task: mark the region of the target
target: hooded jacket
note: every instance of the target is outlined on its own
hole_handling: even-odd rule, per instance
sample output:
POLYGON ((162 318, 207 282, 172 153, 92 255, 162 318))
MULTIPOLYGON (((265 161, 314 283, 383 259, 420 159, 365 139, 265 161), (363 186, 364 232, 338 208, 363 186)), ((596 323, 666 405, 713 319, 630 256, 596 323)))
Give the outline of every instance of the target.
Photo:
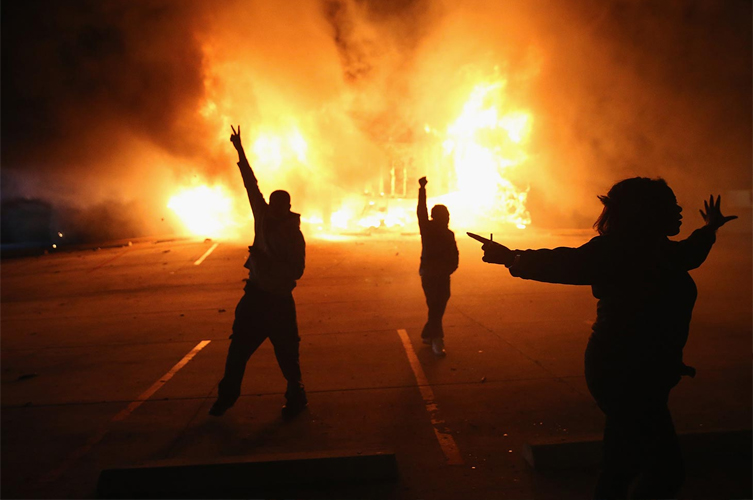
POLYGON ((253 245, 249 247, 249 256, 244 266, 249 269, 249 283, 253 283, 263 290, 274 294, 283 295, 290 293, 296 287, 296 282, 303 274, 305 266, 305 241, 300 229, 300 215, 290 211, 280 216, 274 216, 258 187, 258 183, 245 156, 238 163, 249 198, 254 217, 255 235, 253 245))
POLYGON ((419 273, 422 277, 443 276, 449 276, 458 268, 459 260, 459 253, 453 232, 445 225, 440 224, 436 221, 429 219, 426 198, 426 189, 422 186, 419 191, 417 214, 422 244, 422 248, 419 273))

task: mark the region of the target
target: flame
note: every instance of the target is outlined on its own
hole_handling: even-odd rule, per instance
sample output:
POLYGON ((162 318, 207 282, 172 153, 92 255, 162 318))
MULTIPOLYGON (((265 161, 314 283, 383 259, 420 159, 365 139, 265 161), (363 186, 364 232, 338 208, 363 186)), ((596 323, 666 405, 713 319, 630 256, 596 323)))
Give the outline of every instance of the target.
POLYGON ((479 84, 473 89, 458 118, 448 126, 442 146, 444 155, 452 165, 456 179, 456 191, 433 199, 434 203, 445 203, 450 209, 454 220, 465 226, 484 218, 499 222, 510 223, 521 229, 532 223, 525 206, 528 191, 518 189, 505 175, 507 171, 525 162, 528 158, 523 148, 531 129, 531 115, 521 111, 512 111, 501 115, 503 93, 505 80, 487 84, 479 84))
MULTIPOLYGON (((450 209, 453 225, 463 227, 471 227, 478 224, 509 224, 523 230, 532 222, 525 206, 528 191, 517 187, 506 176, 512 169, 523 164, 528 158, 524 148, 532 128, 531 114, 521 110, 505 111, 503 93, 506 83, 503 79, 489 83, 480 83, 473 88, 458 117, 447 126, 444 133, 426 123, 422 129, 432 139, 426 144, 412 144, 409 151, 413 156, 435 158, 434 150, 440 149, 442 160, 440 165, 422 165, 427 170, 435 172, 433 185, 451 184, 449 192, 430 198, 427 204, 445 204, 450 209)), ((372 228, 416 228, 415 199, 411 196, 415 191, 387 198, 383 192, 359 210, 351 200, 332 215, 330 222, 333 229, 372 228)), ((410 179, 410 185, 415 187, 415 179, 410 179)), ((416 171, 416 179, 424 174, 416 171)))
MULTIPOLYGON (((426 175, 429 179, 429 206, 440 203, 449 207, 452 228, 488 228, 498 231, 507 227, 525 228, 532 223, 526 205, 528 189, 517 185, 518 169, 528 161, 527 145, 534 121, 531 113, 514 105, 506 91, 507 81, 497 72, 483 79, 465 80, 465 94, 454 89, 444 95, 464 95, 464 101, 446 103, 457 114, 432 116, 433 122, 377 124, 389 132, 372 136, 363 128, 369 121, 354 118, 348 107, 356 96, 344 92, 313 107, 297 96, 290 96, 258 75, 253 78, 255 93, 249 93, 244 85, 222 86, 221 81, 243 79, 243 71, 238 72, 240 61, 231 62, 207 45, 207 72, 212 76, 205 81, 207 100, 199 111, 204 118, 215 122, 219 131, 216 148, 228 155, 228 169, 235 170, 230 158, 232 151, 227 141, 231 113, 235 123, 243 123, 243 142, 263 193, 267 195, 277 188, 290 191, 294 210, 302 214, 302 223, 317 235, 363 232, 376 228, 404 232, 417 232, 416 207, 417 178, 426 175), (391 133, 393 124, 395 130, 412 129, 407 134, 391 133)), ((232 190, 237 202, 221 187, 205 188, 190 196, 182 191, 171 198, 170 205, 192 234, 223 237, 250 219, 250 210, 241 189, 232 190), (184 196, 203 199, 181 202, 184 196), (206 195, 209 191, 215 193, 211 202, 206 195)))
POLYGON ((170 209, 174 211, 187 230, 192 234, 196 236, 216 238, 226 238, 233 237, 235 230, 239 225, 234 209, 233 199, 221 185, 210 187, 206 185, 201 185, 194 187, 181 189, 171 197, 167 205, 170 209))
POLYGON ((259 165, 263 169, 268 168, 276 171, 286 166, 299 164, 304 165, 308 164, 308 151, 310 146, 297 126, 292 126, 289 130, 282 134, 265 131, 260 133, 254 141, 251 150, 253 154, 253 160, 255 165, 259 165))

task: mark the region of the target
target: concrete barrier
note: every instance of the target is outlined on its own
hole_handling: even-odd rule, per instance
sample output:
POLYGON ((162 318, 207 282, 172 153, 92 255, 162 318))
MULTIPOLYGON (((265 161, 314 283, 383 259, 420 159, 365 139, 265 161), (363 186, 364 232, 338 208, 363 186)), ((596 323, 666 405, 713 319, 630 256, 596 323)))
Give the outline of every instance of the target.
POLYGON ((101 472, 97 487, 97 498, 255 498, 289 496, 308 496, 312 493, 335 493, 337 486, 344 486, 351 496, 366 497, 371 495, 352 486, 363 487, 374 483, 395 481, 397 477, 397 463, 393 452, 352 453, 335 453, 319 454, 308 453, 234 458, 200 463, 184 463, 178 460, 154 462, 134 467, 106 469, 101 472))
MULTIPOLYGON (((567 469, 596 467, 601 463, 602 453, 602 444, 601 439, 594 436, 581 439, 546 439, 525 444, 522 452, 524 457, 531 467, 538 469, 567 469)), ((701 458, 705 460, 715 460, 722 457, 733 457, 751 460, 753 441, 753 435, 750 429, 745 430, 717 431, 679 434, 680 445, 686 458, 701 458)))

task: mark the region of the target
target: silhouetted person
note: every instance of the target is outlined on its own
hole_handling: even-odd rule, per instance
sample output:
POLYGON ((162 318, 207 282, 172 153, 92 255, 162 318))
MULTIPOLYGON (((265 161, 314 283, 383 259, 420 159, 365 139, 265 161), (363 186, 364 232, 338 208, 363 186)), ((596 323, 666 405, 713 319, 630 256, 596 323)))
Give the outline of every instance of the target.
POLYGON ((245 294, 237 304, 223 380, 219 383, 217 400, 209 411, 211 415, 220 416, 235 403, 240 394, 242 381, 247 361, 266 338, 271 340, 280 369, 287 381, 286 402, 282 409, 283 417, 289 417, 298 414, 306 407, 307 403, 299 362, 299 341, 295 303, 291 292, 304 271, 305 261, 305 241, 300 229, 300 215, 290 211, 290 195, 285 191, 273 191, 268 205, 259 189, 257 180, 248 162, 242 145, 239 125, 238 132, 234 129, 230 139, 239 154, 238 164, 254 216, 255 238, 245 265, 249 270, 249 276, 244 290, 245 294))
POLYGON ((428 308, 428 319, 422 331, 422 339, 425 344, 430 344, 435 355, 441 356, 445 355, 444 336, 442 320, 450 294, 450 275, 457 269, 459 255, 454 234, 448 227, 450 215, 445 205, 435 205, 431 211, 432 220, 429 219, 426 198, 427 177, 422 177, 419 181, 419 187, 417 214, 422 244, 421 262, 419 270, 428 308))
POLYGON ((720 210, 720 198, 710 198, 701 214, 706 224, 681 242, 667 239, 679 233, 682 216, 674 194, 663 179, 632 178, 616 183, 606 196, 599 196, 605 208, 593 226, 600 234, 581 247, 514 251, 494 242, 484 244, 484 261, 507 265, 512 276, 544 282, 592 286, 593 295, 598 299, 597 315, 585 354, 585 372, 588 388, 606 417, 604 436, 604 464, 593 496, 599 499, 626 498, 631 490, 634 498, 675 498, 684 480, 684 469, 677 438, 667 403, 670 390, 679 382, 682 375, 695 376, 695 370, 683 364, 683 349, 687 340, 692 311, 697 295, 696 285, 687 271, 700 267, 715 241, 716 230, 736 216, 724 217, 720 210))

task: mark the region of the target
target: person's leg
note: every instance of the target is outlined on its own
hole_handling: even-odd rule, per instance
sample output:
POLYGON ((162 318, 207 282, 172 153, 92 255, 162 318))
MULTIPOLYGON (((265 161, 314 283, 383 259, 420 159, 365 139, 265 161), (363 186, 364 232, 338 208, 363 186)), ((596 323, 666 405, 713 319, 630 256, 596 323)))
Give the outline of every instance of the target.
MULTIPOLYGON (((603 469, 598 481, 594 497, 598 499, 619 498, 675 498, 684 480, 684 468, 679 445, 667 404, 669 388, 659 386, 651 377, 641 379, 633 375, 638 380, 623 381, 618 384, 602 386, 597 402, 607 416, 604 437, 604 458, 603 469)), ((592 380, 588 386, 594 393, 592 380)))
POLYGON ((423 289, 428 309, 428 318, 422 330, 421 336, 425 343, 430 343, 431 339, 436 335, 436 326, 432 321, 433 317, 432 310, 434 302, 433 297, 433 290, 431 278, 425 276, 421 276, 422 289, 423 289))
POLYGON ((609 352, 605 352, 602 346, 590 339, 585 354, 585 372, 588 389, 599 407, 605 415, 605 425, 603 437, 603 455, 601 471, 594 492, 594 499, 626 499, 632 483, 640 470, 640 450, 637 443, 637 431, 631 416, 634 410, 631 400, 631 386, 630 373, 622 368, 621 363, 615 363, 609 352))
POLYGON ((422 338, 426 339, 439 338, 444 338, 442 321, 446 306, 450 296, 450 276, 424 276, 422 279, 422 285, 425 295, 428 308, 428 319, 422 331, 422 338))
POLYGON ((258 315, 260 303, 255 289, 247 290, 236 307, 235 318, 232 329, 231 341, 226 360, 224 375, 218 386, 218 398, 210 411, 213 415, 222 415, 226 409, 232 407, 240 395, 242 382, 247 362, 250 357, 267 337, 265 329, 260 327, 258 315))
POLYGON ((637 435, 634 428, 629 419, 623 414, 607 414, 603 438, 603 459, 602 468, 594 492, 594 499, 600 500, 615 499, 626 499, 630 486, 640 471, 640 451, 636 441, 637 435))
POLYGON ((276 299, 276 305, 271 309, 275 311, 276 325, 270 328, 270 337, 278 364, 287 382, 286 398, 287 402, 285 408, 289 412, 300 411, 307 403, 300 365, 299 352, 300 339, 298 331, 294 298, 291 296, 276 299))
POLYGON ((434 296, 434 302, 433 306, 430 310, 430 315, 433 316, 432 321, 438 325, 438 337, 442 338, 444 337, 443 326, 443 318, 450 295, 450 276, 440 276, 436 278, 434 296))
POLYGON ((664 498, 676 498, 685 479, 684 465, 678 440, 666 400, 657 402, 647 409, 641 422, 642 442, 645 448, 643 456, 642 471, 636 482, 631 498, 641 499, 664 498))
POLYGON ((255 338, 249 339, 243 339, 233 338, 229 347, 226 362, 224 375, 218 386, 218 402, 223 406, 228 408, 234 405, 240 395, 242 382, 246 365, 250 357, 261 344, 265 340, 260 335, 255 338))

